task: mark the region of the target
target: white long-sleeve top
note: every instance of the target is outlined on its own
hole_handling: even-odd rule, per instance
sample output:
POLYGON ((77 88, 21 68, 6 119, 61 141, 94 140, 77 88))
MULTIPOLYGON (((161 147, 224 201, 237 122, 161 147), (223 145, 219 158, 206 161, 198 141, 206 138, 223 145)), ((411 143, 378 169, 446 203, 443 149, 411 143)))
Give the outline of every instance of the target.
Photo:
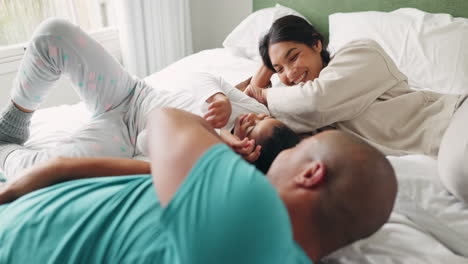
POLYGON ((232 108, 232 112, 227 125, 223 128, 230 130, 234 127, 234 121, 239 115, 248 113, 267 114, 269 115, 270 113, 267 107, 256 100, 248 96, 241 91, 225 81, 222 77, 213 75, 208 73, 198 73, 192 73, 195 87, 190 90, 196 96, 196 100, 201 106, 201 112, 206 113, 208 105, 206 101, 208 98, 217 93, 222 93, 228 97, 231 103, 232 108))
MULTIPOLYGON (((208 104, 205 102, 208 98, 217 93, 223 93, 229 98, 232 108, 232 112, 228 122, 224 129, 231 130, 234 126, 236 117, 242 114, 251 113, 261 114, 262 113, 269 114, 267 107, 246 95, 242 92, 224 80, 222 77, 203 72, 194 72, 190 73, 186 73, 173 83, 170 87, 163 88, 172 92, 159 96, 163 98, 156 100, 149 100, 148 105, 143 107, 143 111, 148 112, 154 108, 169 107, 173 107, 197 114, 203 116, 207 111, 208 104)), ((145 128, 137 135, 137 155, 148 156, 147 145, 147 129, 145 128)))

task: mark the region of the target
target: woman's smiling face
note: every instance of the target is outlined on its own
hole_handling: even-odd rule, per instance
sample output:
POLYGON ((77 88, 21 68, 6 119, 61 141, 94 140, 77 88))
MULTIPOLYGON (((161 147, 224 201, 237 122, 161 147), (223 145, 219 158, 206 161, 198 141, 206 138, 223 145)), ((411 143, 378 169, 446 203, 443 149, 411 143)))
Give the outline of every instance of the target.
POLYGON ((256 143, 257 142, 263 142, 267 138, 271 136, 274 127, 280 126, 284 126, 284 124, 278 120, 268 115, 264 114, 258 114, 250 113, 248 114, 243 114, 237 117, 235 121, 234 134, 242 140, 246 137, 250 139, 254 139, 256 143))
POLYGON ((281 81, 286 85, 290 86, 313 80, 319 76, 321 70, 323 69, 324 65, 321 55, 322 47, 321 41, 317 41, 317 44, 312 46, 311 47, 301 43, 290 41, 284 41, 271 44, 268 51, 271 62, 273 67, 278 74, 281 81))

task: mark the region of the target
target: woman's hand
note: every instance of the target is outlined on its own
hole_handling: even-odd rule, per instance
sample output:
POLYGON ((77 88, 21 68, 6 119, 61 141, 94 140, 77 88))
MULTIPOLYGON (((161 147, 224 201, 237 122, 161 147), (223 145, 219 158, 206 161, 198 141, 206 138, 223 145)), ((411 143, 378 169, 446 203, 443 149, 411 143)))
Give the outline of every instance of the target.
POLYGON ((267 106, 267 88, 271 87, 271 77, 275 73, 263 64, 257 71, 252 78, 249 85, 244 91, 247 95, 255 99, 259 102, 267 106))
POLYGON ((238 89, 243 92, 244 92, 250 83, 253 77, 249 77, 249 78, 244 81, 243 81, 235 86, 238 89))
POLYGON ((251 97, 255 99, 259 102, 267 106, 268 106, 267 97, 267 89, 253 86, 254 85, 249 85, 245 91, 243 92, 246 94, 251 97))
POLYGON ((272 71, 262 64, 262 65, 252 77, 252 78, 249 84, 256 87, 262 88, 266 88, 271 87, 271 78, 272 76, 275 72, 272 71))
POLYGON ((228 131, 222 128, 220 135, 224 143, 231 147, 234 151, 243 157, 243 159, 249 162, 254 162, 259 158, 261 149, 261 145, 255 146, 255 140, 251 139, 245 138, 241 140, 236 136, 232 134, 228 131))
POLYGON ((262 65, 253 76, 242 82, 236 85, 235 87, 243 92, 245 92, 245 91, 249 85, 250 85, 261 88, 268 88, 272 86, 271 79, 272 76, 275 72, 272 71, 266 67, 267 66, 262 65))
POLYGON ((205 101, 209 103, 208 112, 204 115, 204 119, 214 128, 221 128, 225 126, 228 122, 232 112, 232 109, 230 101, 223 93, 217 93, 212 96, 205 101))

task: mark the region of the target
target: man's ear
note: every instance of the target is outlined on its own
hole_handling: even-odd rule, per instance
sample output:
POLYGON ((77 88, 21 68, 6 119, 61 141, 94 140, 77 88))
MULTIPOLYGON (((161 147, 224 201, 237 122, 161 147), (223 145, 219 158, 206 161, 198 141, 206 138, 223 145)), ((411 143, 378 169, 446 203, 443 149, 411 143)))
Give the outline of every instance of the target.
POLYGON ((318 186, 325 180, 326 174, 326 167, 323 161, 311 161, 307 166, 301 173, 294 178, 295 183, 305 188, 313 188, 318 186))

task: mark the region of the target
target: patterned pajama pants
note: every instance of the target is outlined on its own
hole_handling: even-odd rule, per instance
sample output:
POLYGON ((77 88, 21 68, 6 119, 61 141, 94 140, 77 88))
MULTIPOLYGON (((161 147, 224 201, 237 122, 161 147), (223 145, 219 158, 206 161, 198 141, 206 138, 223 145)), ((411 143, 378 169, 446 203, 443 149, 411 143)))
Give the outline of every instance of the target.
POLYGON ((37 150, 25 148, 14 151, 7 158, 5 168, 5 174, 7 178, 12 178, 25 168, 31 167, 35 163, 59 156, 66 157, 110 157, 131 158, 135 155, 137 136, 145 127, 147 113, 156 107, 165 107, 170 100, 171 92, 150 87, 144 82, 133 77, 101 46, 78 27, 64 20, 54 18, 45 21, 37 28, 27 49, 14 84, 11 96, 14 102, 27 109, 36 110, 46 97, 53 83, 63 75, 67 76, 90 112, 94 113, 93 118, 84 126, 68 139, 58 143, 55 147, 37 150))

